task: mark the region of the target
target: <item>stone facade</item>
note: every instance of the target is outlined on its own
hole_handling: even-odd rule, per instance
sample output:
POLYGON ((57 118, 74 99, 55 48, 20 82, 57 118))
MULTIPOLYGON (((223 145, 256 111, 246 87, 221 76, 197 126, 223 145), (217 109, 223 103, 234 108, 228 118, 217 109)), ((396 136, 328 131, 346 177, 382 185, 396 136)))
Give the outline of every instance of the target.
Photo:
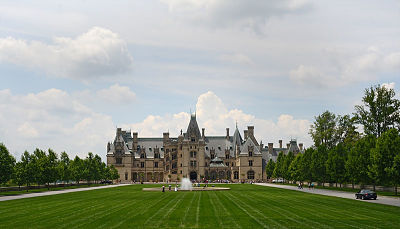
POLYGON ((125 131, 117 128, 115 140, 107 145, 107 164, 115 166, 119 172, 121 182, 128 182, 153 181, 157 182, 174 181, 180 180, 185 177, 199 181, 204 179, 213 180, 227 180, 235 182, 246 181, 261 181, 266 179, 265 168, 266 162, 273 157, 274 150, 264 148, 262 143, 258 143, 254 136, 254 126, 249 126, 244 132, 244 140, 241 136, 237 126, 232 137, 229 133, 229 128, 226 128, 226 136, 205 136, 205 128, 200 132, 195 115, 192 115, 186 132, 181 134, 176 138, 171 138, 168 133, 163 133, 163 138, 138 138, 138 133, 125 131))

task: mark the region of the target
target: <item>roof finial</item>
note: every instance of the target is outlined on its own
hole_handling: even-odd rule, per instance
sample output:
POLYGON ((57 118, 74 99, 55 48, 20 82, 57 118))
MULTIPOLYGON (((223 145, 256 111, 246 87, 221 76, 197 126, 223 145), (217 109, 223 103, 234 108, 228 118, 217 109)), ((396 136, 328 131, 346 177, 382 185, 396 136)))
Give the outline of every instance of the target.
POLYGON ((236 121, 236 130, 237 128, 237 119, 236 121))

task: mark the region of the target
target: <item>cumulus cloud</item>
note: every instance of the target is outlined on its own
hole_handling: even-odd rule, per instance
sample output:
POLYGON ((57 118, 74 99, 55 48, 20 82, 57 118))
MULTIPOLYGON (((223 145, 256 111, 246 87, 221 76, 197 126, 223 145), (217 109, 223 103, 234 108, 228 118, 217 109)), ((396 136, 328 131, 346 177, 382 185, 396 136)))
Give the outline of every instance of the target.
POLYGON ((162 0, 160 1, 168 5, 170 11, 176 14, 186 21, 189 20, 194 23, 207 25, 208 26, 221 28, 234 27, 249 28, 259 33, 265 25, 268 19, 271 17, 302 12, 310 8, 311 5, 309 1, 305 0, 291 0, 269 1, 252 1, 240 0, 236 1, 224 0, 162 0))
MULTIPOLYGON (((233 132, 236 121, 241 132, 249 125, 254 125, 256 138, 264 142, 278 142, 279 139, 289 140, 291 138, 295 138, 309 146, 312 144, 308 132, 311 123, 308 120, 296 119, 291 115, 287 114, 283 114, 278 117, 276 121, 256 117, 239 109, 228 109, 223 102, 215 93, 208 91, 198 97, 196 108, 197 119, 200 128, 206 128, 206 135, 224 135, 226 126, 230 128, 233 132)), ((190 118, 190 114, 183 112, 175 114, 170 114, 162 116, 157 116, 151 115, 141 122, 132 124, 126 124, 121 127, 128 128, 138 132, 140 136, 154 136, 161 137, 163 132, 170 131, 172 136, 178 135, 181 129, 185 132, 190 118)))
POLYGON ((108 102, 120 104, 130 103, 136 100, 136 94, 132 91, 131 91, 129 87, 125 86, 120 86, 119 84, 115 84, 106 89, 102 89, 97 92, 97 96, 103 100, 108 102))
POLYGON ((120 38, 117 34, 107 29, 95 27, 75 38, 61 37, 54 38, 53 43, 49 44, 38 41, 29 41, 17 39, 12 37, 4 38, 0 38, 0 61, 11 63, 21 66, 45 72, 50 76, 74 78, 86 81, 91 79, 119 74, 129 71, 132 65, 132 58, 127 48, 125 41, 120 38))
POLYGON ((384 83, 380 86, 387 88, 388 89, 394 89, 395 87, 395 82, 390 82, 392 83, 384 83))
POLYGON ((341 86, 356 82, 365 82, 377 79, 378 76, 385 73, 400 73, 400 52, 383 52, 378 47, 372 46, 353 54, 332 50, 327 50, 327 59, 321 61, 318 66, 314 65, 308 65, 300 64, 294 69, 290 71, 290 79, 294 82, 300 84, 319 86, 327 87, 330 86, 341 86))
POLYGON ((113 137, 114 127, 111 117, 103 114, 97 113, 84 105, 78 100, 65 91, 53 88, 37 93, 32 93, 21 95, 13 94, 9 89, 0 90, 0 110, 2 111, 0 115, 0 138, 10 150, 18 156, 25 150, 31 151, 38 147, 44 149, 51 148, 59 152, 64 150, 72 156, 74 155, 85 156, 89 151, 103 155, 106 142, 113 137))

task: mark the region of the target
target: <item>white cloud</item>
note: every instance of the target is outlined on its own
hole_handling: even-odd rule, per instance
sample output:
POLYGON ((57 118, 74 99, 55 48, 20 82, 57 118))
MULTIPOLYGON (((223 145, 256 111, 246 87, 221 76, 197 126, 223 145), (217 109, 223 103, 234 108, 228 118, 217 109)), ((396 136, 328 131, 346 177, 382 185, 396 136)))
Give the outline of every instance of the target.
POLYGON ((86 81, 91 79, 114 75, 129 71, 132 65, 132 58, 128 50, 125 42, 115 33, 109 30, 98 27, 93 27, 87 32, 75 38, 59 37, 54 38, 53 44, 48 44, 38 41, 28 41, 16 39, 11 37, 5 38, 0 38, 0 61, 14 64, 38 70, 43 71, 49 75, 59 77, 66 77, 78 79, 86 81))
POLYGON ((394 89, 395 87, 395 82, 390 82, 392 83, 384 83, 380 86, 387 88, 388 89, 394 89))
POLYGON ((212 27, 224 28, 231 27, 237 27, 250 29, 257 32, 261 32, 266 24, 267 20, 271 17, 297 13, 309 9, 311 5, 309 1, 303 0, 292 0, 270 1, 252 1, 240 0, 236 1, 224 0, 162 0, 160 1, 168 5, 170 11, 177 14, 182 20, 205 25, 212 27))
POLYGON ((25 150, 33 151, 36 147, 44 149, 51 148, 58 152, 65 151, 71 156, 76 155, 83 157, 90 151, 98 154, 104 156, 105 145, 113 136, 115 130, 111 117, 95 112, 81 103, 67 92, 57 89, 51 89, 36 93, 32 93, 24 95, 13 95, 11 91, 7 90, 0 90, 0 110, 2 111, 0 117, 0 138, 9 149, 18 156, 25 150))
MULTIPOLYGON (((225 127, 230 127, 233 132, 236 121, 241 131, 249 125, 254 125, 256 138, 265 142, 278 142, 279 139, 289 140, 291 137, 295 138, 309 146, 312 144, 308 132, 311 123, 307 120, 296 119, 292 116, 287 114, 281 114, 276 122, 266 119, 258 118, 251 114, 247 114, 241 110, 237 109, 227 109, 221 99, 210 90, 198 97, 196 108, 197 119, 200 128, 206 128, 206 135, 225 135, 225 127)), ((129 128, 139 133, 142 137, 146 136, 161 137, 163 132, 170 131, 171 136, 177 136, 181 128, 185 132, 189 121, 190 115, 184 112, 172 115, 158 116, 151 115, 141 122, 132 124, 128 124, 121 126, 124 128, 129 128)))
POLYGON ((238 53, 234 54, 224 54, 220 56, 219 57, 220 60, 225 62, 229 62, 235 64, 242 64, 249 65, 253 64, 253 62, 248 56, 238 53))
POLYGON ((103 100, 111 103, 122 104, 130 103, 136 100, 136 94, 132 91, 131 91, 129 87, 125 86, 120 86, 119 84, 115 84, 106 89, 102 89, 96 92, 97 96, 103 100))
POLYGON ((326 51, 326 59, 321 59, 319 65, 313 64, 306 65, 300 64, 294 69, 290 71, 290 79, 294 82, 299 84, 319 86, 327 87, 332 86, 342 86, 357 82, 366 82, 376 80, 381 75, 387 73, 400 73, 400 52, 383 52, 377 47, 371 46, 358 52, 355 54, 332 49, 326 51))

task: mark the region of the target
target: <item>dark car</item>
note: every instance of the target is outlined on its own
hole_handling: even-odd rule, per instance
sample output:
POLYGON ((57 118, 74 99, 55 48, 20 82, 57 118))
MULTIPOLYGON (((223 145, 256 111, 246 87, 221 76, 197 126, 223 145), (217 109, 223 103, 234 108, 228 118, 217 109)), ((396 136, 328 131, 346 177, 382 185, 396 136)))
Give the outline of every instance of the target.
POLYGON ((101 181, 101 184, 112 184, 112 181, 108 180, 103 180, 105 181, 101 181))
POLYGON ((377 199, 377 195, 374 191, 368 190, 361 190, 355 194, 356 199, 360 199, 364 200, 368 199, 372 199, 376 200, 377 199))

